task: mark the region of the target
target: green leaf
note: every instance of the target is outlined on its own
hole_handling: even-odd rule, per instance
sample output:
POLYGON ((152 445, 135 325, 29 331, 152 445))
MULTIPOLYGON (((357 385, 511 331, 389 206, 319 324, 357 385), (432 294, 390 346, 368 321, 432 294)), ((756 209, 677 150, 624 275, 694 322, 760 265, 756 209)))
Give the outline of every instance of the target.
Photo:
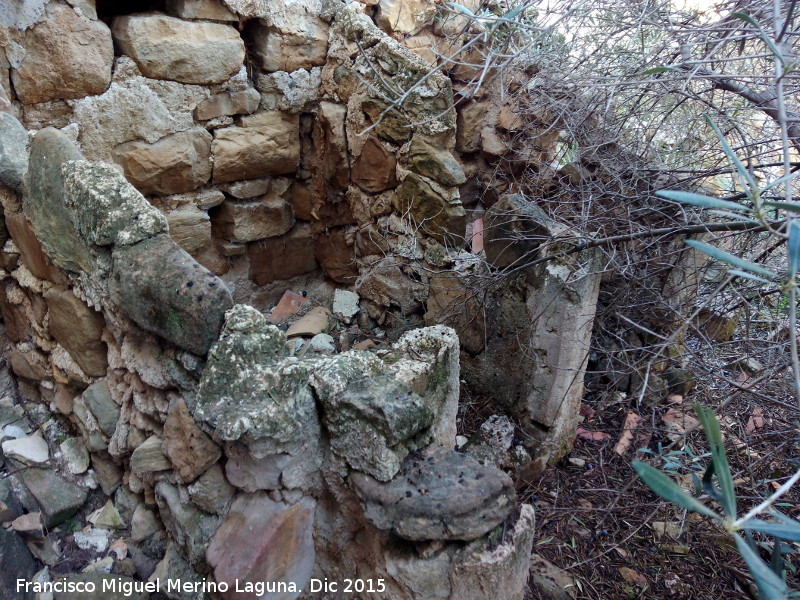
POLYGON ((731 15, 753 26, 758 30, 761 37, 773 53, 783 65, 785 63, 785 59, 782 53, 757 22, 748 15, 740 12, 733 12, 731 15))
POLYGON ((742 537, 734 533, 733 535, 738 550, 748 567, 756 582, 759 592, 759 596, 761 600, 785 600, 789 592, 788 587, 783 579, 776 574, 745 541, 742 537))
POLYGON ((800 542, 800 525, 797 521, 780 523, 766 521, 759 519, 751 519, 741 524, 741 529, 756 531, 788 541, 800 542))
POLYGON ((653 75, 671 71, 677 71, 680 70, 674 67, 663 66, 652 68, 641 73, 642 76, 653 75))
POLYGON ((726 456, 719 425, 713 411, 696 402, 694 408, 703 427, 710 447, 712 460, 714 466, 713 470, 716 475, 722 497, 720 502, 727 516, 732 519, 736 519, 736 497, 729 466, 726 456))
POLYGON ((789 234, 787 250, 789 266, 789 275, 792 279, 797 273, 800 268, 800 225, 794 217, 789 223, 789 234))
POLYGON ((639 461, 633 461, 632 466, 638 475, 650 489, 661 497, 669 501, 674 502, 688 510, 709 516, 715 519, 721 519, 720 515, 715 512, 690 495, 670 478, 659 470, 651 466, 639 461))
POLYGON ((709 244, 688 238, 684 243, 720 261, 730 264, 743 270, 753 272, 771 278, 776 278, 777 275, 755 263, 746 260, 724 251, 709 244))
POLYGON ((749 279, 763 284, 774 285, 774 283, 768 280, 747 272, 736 269, 731 269, 728 271, 729 275, 730 275, 749 279))
POLYGON ((704 115, 707 121, 720 141, 724 151, 729 158, 734 164, 738 172, 747 183, 750 189, 750 194, 754 194, 757 189, 755 182, 749 172, 741 162, 738 157, 729 145, 721 132, 713 120, 708 115, 704 115))
POLYGON ((717 209, 739 211, 749 210, 748 208, 740 204, 704 195, 693 193, 677 191, 657 191, 656 195, 675 201, 693 205, 717 209))
POLYGON ((800 212, 800 203, 792 203, 776 201, 765 201, 764 203, 765 205, 774 207, 792 212, 800 212))
POLYGON ((453 10, 464 14, 471 18, 475 18, 476 16, 472 11, 460 4, 452 2, 445 2, 445 5, 453 10))

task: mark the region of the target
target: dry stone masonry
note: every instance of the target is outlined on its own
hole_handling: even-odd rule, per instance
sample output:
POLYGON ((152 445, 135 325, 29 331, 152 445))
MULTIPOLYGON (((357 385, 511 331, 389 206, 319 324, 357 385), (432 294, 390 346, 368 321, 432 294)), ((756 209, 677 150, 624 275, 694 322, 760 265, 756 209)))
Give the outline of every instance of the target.
MULTIPOLYGON (((489 187, 489 173, 519 163, 513 141, 518 119, 494 82, 476 98, 463 96, 470 65, 441 65, 441 55, 458 43, 465 24, 432 1, 169 0, 163 1, 38 0, 0 4, 0 291, 5 367, 0 370, 0 519, 14 530, 0 529, 0 596, 34 598, 34 592, 17 593, 13 577, 104 582, 119 586, 180 579, 187 589, 160 589, 169 599, 329 598, 317 582, 362 579, 381 583, 380 597, 395 600, 485 600, 523 598, 534 534, 533 508, 516 500, 514 486, 568 452, 575 427, 599 282, 592 251, 523 269, 524 261, 559 249, 548 241, 559 225, 509 188, 489 187), (505 416, 492 419, 460 450, 455 450, 459 392, 462 376, 522 425, 528 450, 514 442, 514 426, 505 416), (60 560, 53 542, 70 544, 81 552, 60 560), (515 272, 498 286, 480 285, 505 268, 515 272), (356 331, 372 333, 373 340, 354 341, 356 331), (472 235, 484 226, 485 250, 472 235)), ((556 141, 542 126, 542 164, 556 141)))

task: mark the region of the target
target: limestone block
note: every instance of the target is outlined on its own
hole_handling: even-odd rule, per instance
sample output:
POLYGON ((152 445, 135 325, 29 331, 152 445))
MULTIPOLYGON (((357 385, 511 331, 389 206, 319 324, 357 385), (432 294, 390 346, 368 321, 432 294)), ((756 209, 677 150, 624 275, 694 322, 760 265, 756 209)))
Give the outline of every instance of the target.
POLYGON ((20 477, 25 487, 29 491, 42 515, 46 527, 53 527, 61 523, 77 512, 87 499, 87 492, 81 487, 62 478, 50 469, 31 468, 20 471, 20 477))
POLYGON ((252 30, 252 51, 260 67, 265 71, 283 71, 290 72, 299 69, 305 69, 324 64, 328 47, 328 25, 313 10, 313 6, 308 6, 303 2, 290 2, 283 2, 282 10, 273 10, 267 18, 256 20, 252 30))
POLYGON ((163 480, 156 485, 155 494, 160 516, 172 538, 177 542, 192 565, 201 570, 206 570, 205 551, 220 525, 220 517, 209 515, 193 507, 187 500, 185 490, 176 487, 163 480))
POLYGON ((549 241, 564 229, 551 219, 537 206, 520 195, 510 194, 503 197, 489 209, 485 217, 484 243, 487 259, 493 266, 500 268, 511 266, 517 267, 522 265, 524 260, 530 260, 538 247, 549 241))
POLYGON ((172 467, 162 450, 162 441, 158 436, 154 435, 146 440, 135 449, 131 455, 130 460, 130 464, 131 472, 137 475, 141 475, 154 472, 166 470, 172 467))
POLYGON ((416 135, 411 144, 408 154, 408 168, 417 173, 447 186, 459 186, 467 181, 462 167, 451 153, 446 150, 434 146, 424 141, 416 135))
POLYGON ((433 413, 424 400, 405 385, 390 377, 383 376, 355 381, 339 394, 326 397, 323 403, 325 424, 331 437, 331 446, 336 453, 345 458, 350 466, 381 481, 387 481, 396 475, 400 468, 401 462, 410 452, 420 448, 430 440, 433 413))
POLYGON ((265 110, 279 110, 294 113, 314 109, 313 104, 321 99, 322 67, 314 67, 309 69, 299 69, 290 72, 282 71, 267 73, 259 73, 256 78, 256 88, 261 94, 261 108, 265 110))
POLYGON ((316 270, 319 266, 315 257, 315 244, 310 225, 306 224, 298 224, 284 236, 270 238, 247 244, 247 252, 249 260, 249 278, 257 285, 264 285, 273 281, 286 279, 316 270))
POLYGON ((93 160, 113 161, 113 151, 120 144, 134 140, 142 140, 151 144, 171 134, 191 129, 195 124, 192 113, 198 103, 209 97, 210 93, 206 87, 184 84, 172 81, 143 78, 132 60, 125 56, 117 58, 115 70, 115 80, 103 94, 74 101, 74 120, 80 127, 80 140, 87 157, 93 160))
POLYGON ((260 93, 255 89, 249 88, 241 91, 227 91, 216 94, 198 104, 194 111, 194 115, 195 119, 203 121, 217 118, 223 116, 254 113, 258 108, 261 98, 260 93))
POLYGON ((212 348, 198 388, 195 417, 213 427, 215 439, 258 444, 260 456, 290 451, 299 448, 309 436, 317 433, 316 406, 314 397, 308 385, 308 364, 281 362, 277 359, 287 354, 285 334, 267 321, 261 313, 252 307, 237 305, 226 313, 224 327, 218 340, 212 348))
POLYGON ((21 261, 31 273, 35 277, 53 282, 61 282, 64 278, 45 253, 30 224, 24 213, 8 213, 4 215, 6 225, 17 247, 21 261))
POLYGON ((8 357, 8 361, 12 370, 17 376, 22 377, 36 381, 53 378, 49 363, 43 354, 37 350, 30 344, 23 344, 11 350, 8 357))
POLYGON ((124 15, 114 19, 112 28, 115 42, 122 52, 134 60, 144 76, 156 79, 165 79, 192 84, 208 84, 221 83, 239 71, 242 66, 245 54, 244 43, 236 29, 228 25, 203 22, 189 22, 159 14, 124 15))
POLYGON ((211 467, 192 484, 188 488, 189 498, 194 504, 206 512, 212 514, 225 515, 236 490, 227 480, 221 467, 217 464, 211 467))
POLYGON ((224 202, 213 213, 214 224, 222 236, 231 241, 243 243, 282 235, 290 230, 294 224, 294 215, 291 205, 279 196, 273 193, 268 193, 260 198, 252 200, 229 200, 224 202))
POLYGON ((44 16, 46 7, 50 0, 29 0, 23 3, 3 3, 0 7, 0 26, 24 30, 32 26, 44 16))
POLYGON ((209 437, 198 428, 184 400, 180 399, 171 403, 164 426, 164 451, 184 484, 193 481, 220 458, 221 452, 218 446, 211 441, 209 437))
POLYGON ((210 157, 212 136, 204 128, 195 128, 170 135, 151 145, 142 141, 127 142, 114 149, 114 160, 123 167, 126 177, 142 194, 171 194, 189 192, 204 184, 210 179, 211 173, 210 157))
POLYGON ((27 150, 28 140, 27 132, 17 119, 11 115, 3 112, 0 116, 0 181, 18 191, 21 186, 28 167, 28 154, 27 150))
POLYGON ((69 271, 78 272, 91 272, 92 262, 86 241, 81 237, 73 220, 73 211, 67 206, 66 198, 65 181, 61 166, 68 161, 79 161, 83 158, 75 145, 61 132, 51 127, 37 132, 31 144, 30 159, 26 182, 28 193, 24 196, 23 203, 25 215, 30 221, 33 230, 48 256, 55 265, 69 271))
POLYGON ((300 153, 299 118, 276 111, 256 114, 242 119, 243 127, 232 127, 215 130, 212 151, 214 159, 213 179, 214 183, 251 179, 268 175, 277 175, 293 173, 296 169, 300 153))
POLYGON ((238 23, 238 17, 229 10, 218 0, 167 0, 166 9, 171 15, 184 19, 189 19, 208 20, 238 23))
POLYGON ((66 203, 73 215, 73 220, 83 241, 100 246, 135 244, 168 230, 165 216, 148 202, 113 166, 103 163, 93 164, 87 161, 72 161, 62 166, 66 203))
POLYGON ((457 197, 451 198, 431 180, 411 172, 397 190, 397 195, 395 201, 397 210, 404 214, 408 212, 416 226, 439 242, 450 241, 457 244, 464 241, 467 221, 466 212, 457 197))
POLYGON ((192 205, 182 207, 167 214, 167 219, 170 237, 184 250, 191 254, 204 247, 210 246, 212 242, 211 231, 211 223, 208 212, 192 205))
POLYGON ((392 531, 401 537, 411 540, 473 540, 484 535, 501 523, 515 508, 515 491, 510 477, 495 467, 482 465, 472 458, 439 445, 433 445, 406 458, 399 473, 392 481, 381 483, 367 475, 356 473, 350 475, 350 483, 365 503, 365 517, 379 529, 392 531))
POLYGON ((231 600, 243 596, 233 592, 236 581, 240 587, 266 582, 284 582, 291 585, 295 591, 269 593, 271 598, 286 600, 298 597, 300 590, 306 587, 310 579, 316 558, 312 533, 316 506, 314 500, 307 497, 292 505, 273 501, 263 492, 251 494, 242 494, 236 498, 225 521, 221 525, 208 547, 206 555, 209 564, 213 568, 215 581, 230 583, 230 591, 220 595, 225 600, 231 600))
POLYGON ((110 85, 113 60, 113 50, 111 32, 103 22, 89 19, 63 4, 51 4, 45 17, 23 35, 20 44, 23 50, 23 56, 17 67, 12 70, 12 81, 18 97, 25 104, 41 103, 57 99, 71 99, 103 93, 110 85))
POLYGON ((351 284, 355 282, 358 276, 358 267, 355 261, 355 253, 353 244, 349 242, 345 229, 338 228, 318 237, 316 249, 316 258, 326 275, 338 283, 351 284))
POLYGON ((355 161, 351 176, 353 182, 365 191, 374 193, 395 187, 397 183, 396 172, 397 161, 394 155, 389 153, 375 136, 371 136, 363 145, 360 156, 355 161))
POLYGON ((100 429, 106 436, 111 437, 114 433, 121 412, 119 407, 113 399, 105 379, 103 379, 88 387, 81 396, 81 400, 87 405, 100 429))
POLYGON ((428 24, 436 13, 436 6, 431 0, 381 0, 378 4, 378 11, 376 22, 383 30, 390 33, 395 32, 405 34, 416 33, 428 24))
POLYGON ((117 247, 112 254, 113 264, 109 287, 112 300, 131 318, 144 329, 160 335, 176 345, 196 354, 204 355, 217 337, 226 310, 232 306, 231 295, 224 283, 193 259, 167 236, 160 235, 131 246, 117 247))
POLYGON ((105 323, 102 315, 90 308, 70 291, 56 287, 51 287, 44 292, 44 297, 47 303, 49 314, 49 333, 64 348, 87 375, 98 377, 105 375, 108 362, 106 344, 100 340, 105 323))

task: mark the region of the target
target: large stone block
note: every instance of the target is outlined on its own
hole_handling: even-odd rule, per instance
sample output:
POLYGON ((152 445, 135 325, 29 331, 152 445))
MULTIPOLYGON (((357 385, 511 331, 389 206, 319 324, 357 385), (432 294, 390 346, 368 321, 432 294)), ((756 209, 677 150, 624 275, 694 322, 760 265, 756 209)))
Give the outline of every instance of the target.
POLYGON ((352 181, 362 189, 368 192, 379 192, 396 186, 397 182, 396 171, 397 161, 394 155, 389 153, 375 136, 371 136, 363 145, 360 156, 356 159, 352 172, 352 181))
POLYGON ((182 248, 191 254, 201 249, 212 245, 211 222, 207 212, 193 205, 187 205, 170 212, 167 216, 170 237, 182 248))
POLYGON ((198 428, 184 400, 180 398, 171 404, 164 426, 164 451, 183 483, 191 483, 218 460, 221 454, 219 447, 212 442, 209 437, 198 428))
POLYGON ((236 587, 243 590, 246 586, 283 584, 285 590, 268 593, 268 597, 275 600, 294 600, 309 582, 316 559, 313 536, 313 526, 316 505, 313 499, 305 498, 293 505, 272 501, 264 491, 252 494, 241 494, 234 502, 226 519, 222 524, 208 547, 206 555, 208 563, 213 567, 215 581, 229 583, 229 591, 220 595, 225 600, 245 600, 256 596, 252 593, 235 592, 236 587))
POLYGON ((82 240, 98 246, 121 245, 131 245, 167 231, 167 221, 163 214, 147 201, 113 166, 103 163, 94 164, 87 161, 73 161, 65 164, 62 169, 65 185, 65 199, 82 240))
POLYGON ((261 68, 266 71, 283 71, 290 72, 299 69, 308 69, 325 63, 328 46, 328 26, 306 2, 283 2, 280 9, 274 10, 265 18, 256 21, 251 29, 252 51, 261 68))
POLYGON ((105 323, 101 314, 93 310, 68 290, 52 287, 43 293, 49 312, 49 330, 54 339, 64 348, 87 375, 97 377, 105 375, 108 362, 106 344, 100 339, 105 323))
POLYGON ((194 112, 194 115, 197 120, 208 120, 224 116, 243 114, 252 114, 257 110, 262 97, 257 90, 253 88, 249 88, 238 91, 229 91, 218 93, 199 103, 194 112))
POLYGON ((61 132, 51 127, 38 132, 31 143, 29 169, 26 177, 28 193, 24 196, 23 205, 25 214, 49 258, 59 267, 69 271, 77 272, 82 271, 91 272, 92 263, 87 244, 81 237, 73 221, 73 212, 66 203, 64 176, 61 169, 65 162, 82 160, 82 156, 77 147, 61 132))
POLYGON ((339 228, 322 235, 317 239, 316 257, 326 275, 338 283, 353 284, 359 275, 357 264, 355 262, 355 250, 353 244, 349 243, 348 237, 344 229, 339 228))
POLYGON ((0 113, 0 182, 18 190, 21 186, 28 167, 28 154, 27 150, 28 140, 27 132, 15 117, 7 113, 0 113))
POLYGON ((20 476, 27 490, 33 498, 37 509, 41 511, 45 527, 49 528, 58 525, 77 512, 87 499, 87 493, 85 489, 62 478, 50 469, 30 468, 21 471, 20 476))
POLYGON ((310 225, 306 224, 298 224, 286 235, 253 242, 247 245, 247 250, 249 261, 249 278, 258 285, 264 285, 277 280, 283 280, 316 270, 319 266, 315 257, 315 244, 310 225))
POLYGON ((411 172, 404 180, 398 189, 395 201, 396 207, 400 212, 410 214, 414 224, 424 232, 440 241, 449 241, 457 244, 463 242, 467 223, 466 213, 458 197, 451 198, 431 180, 411 172))
POLYGON ((178 346, 200 355, 205 354, 216 339, 222 325, 224 314, 233 304, 230 293, 224 283, 197 262, 168 237, 162 235, 141 242, 135 245, 115 248, 112 256, 113 264, 109 287, 112 299, 132 319, 142 328, 157 334, 178 346))
POLYGON ((213 183, 243 180, 270 175, 276 175, 292 173, 296 170, 300 154, 300 142, 299 119, 297 115, 286 115, 280 112, 272 111, 253 115, 242 119, 243 127, 232 127, 216 130, 212 150, 214 164, 213 175, 213 183))
POLYGON ((294 215, 291 205, 275 193, 268 193, 260 198, 252 200, 229 200, 224 202, 213 213, 214 225, 222 236, 231 241, 243 243, 282 235, 290 230, 294 224, 294 215))
POLYGON ((122 166, 129 181, 143 194, 169 194, 189 192, 206 183, 211 177, 210 149, 212 137, 204 128, 194 128, 168 136, 151 145, 142 141, 133 141, 118 146, 114 151, 114 160, 122 166))
POLYGON ((25 104, 41 103, 57 99, 71 99, 103 93, 110 85, 113 60, 113 49, 111 33, 103 22, 89 19, 63 4, 52 3, 48 9, 46 17, 23 35, 21 41, 23 56, 18 66, 12 70, 12 81, 18 97, 25 104))
POLYGON ((24 213, 8 213, 4 215, 6 225, 20 253, 20 258, 22 262, 35 277, 54 282, 61 282, 64 278, 45 253, 30 224, 24 213))
POLYGON ((242 66, 245 54, 244 43, 236 29, 224 24, 200 22, 189 22, 159 14, 118 16, 113 23, 114 39, 122 53, 132 57, 144 76, 156 79, 165 79, 192 84, 208 84, 221 83, 239 71, 242 66))

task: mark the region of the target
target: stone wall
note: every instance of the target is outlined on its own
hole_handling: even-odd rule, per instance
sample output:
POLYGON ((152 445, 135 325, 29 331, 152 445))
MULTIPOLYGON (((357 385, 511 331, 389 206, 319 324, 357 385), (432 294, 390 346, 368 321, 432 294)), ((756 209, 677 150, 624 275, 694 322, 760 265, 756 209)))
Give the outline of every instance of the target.
MULTIPOLYGON (((538 156, 520 155, 516 140, 521 120, 496 84, 475 95, 464 92, 479 66, 441 62, 464 38, 465 21, 424 0, 371 2, 226 0, 106 3, 89 0, 39 0, 0 7, 0 196, 4 213, 0 307, 9 340, 8 362, 25 397, 44 406, 81 436, 102 492, 131 507, 134 551, 161 576, 182 572, 218 580, 268 580, 278 572, 304 582, 311 578, 385 578, 390 598, 494 598, 501 583, 509 598, 521 596, 532 533, 532 509, 514 507, 512 489, 501 471, 435 445, 453 448, 461 359, 465 376, 521 422, 537 469, 568 451, 575 423, 598 285, 593 253, 576 254, 545 267, 520 268, 524 261, 554 250, 536 240, 556 226, 515 194, 486 185, 492 172, 551 160, 557 135, 542 122, 538 156), (352 289, 361 297, 360 327, 390 331, 396 344, 381 354, 349 352, 329 357, 296 358, 282 333, 261 316, 287 288, 309 289, 317 302, 329 305, 334 287, 352 289), (227 559, 231 549, 245 546, 242 523, 265 535, 240 562, 227 559), (502 269, 520 271, 497 288, 482 285, 502 269), (485 226, 485 252, 472 235, 485 226), (295 548, 290 561, 270 548, 295 548), (450 481, 453 471, 473 474, 450 481)), ((72 475, 77 503, 85 470, 72 475)))

